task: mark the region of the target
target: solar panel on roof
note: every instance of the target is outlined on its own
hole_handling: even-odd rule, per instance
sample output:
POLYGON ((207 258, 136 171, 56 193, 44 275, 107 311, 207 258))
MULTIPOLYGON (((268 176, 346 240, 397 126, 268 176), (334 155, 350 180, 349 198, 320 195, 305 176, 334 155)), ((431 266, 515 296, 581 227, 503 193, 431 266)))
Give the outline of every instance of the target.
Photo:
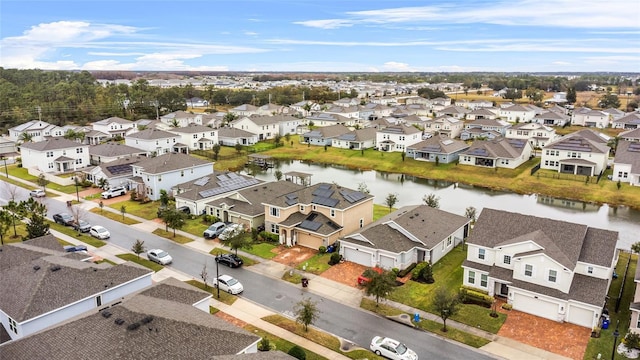
POLYGON ((313 203, 324 206, 333 207, 339 203, 339 200, 331 198, 324 197, 318 196, 314 196, 312 200, 312 204, 313 203))
POLYGON ((318 189, 330 189, 331 187, 331 185, 329 184, 320 184, 318 187, 318 189))
POLYGON ((293 198, 295 199, 287 199, 286 198, 285 203, 290 206, 297 204, 298 202, 297 198, 293 198))
POLYGON ((307 229, 313 231, 317 231, 322 225, 323 224, 313 221, 305 220, 298 226, 301 228, 307 229))
POLYGON ((241 178, 238 174, 234 173, 228 173, 227 176, 232 179, 236 179, 241 178))
POLYGON ((640 142, 633 142, 635 143, 630 143, 628 147, 628 151, 635 152, 640 152, 640 142))
POLYGON ((201 186, 203 186, 207 184, 209 180, 209 177, 204 177, 199 179, 194 182, 194 185, 201 186))
POLYGON ((444 145, 448 145, 453 144, 453 140, 449 139, 442 141, 443 146, 444 145))
POLYGON ((218 180, 223 181, 230 179, 224 174, 221 174, 216 176, 218 180))
POLYGON ((199 195, 204 198, 213 196, 232 191, 251 186, 259 183, 260 181, 254 178, 250 178, 238 177, 239 178, 231 181, 230 182, 228 178, 227 181, 222 181, 218 182, 219 186, 211 189, 204 190, 199 192, 199 195))
POLYGON ((132 168, 131 164, 120 164, 122 165, 118 165, 106 166, 106 169, 111 173, 115 175, 118 175, 132 173, 132 168))
POLYGON ((335 230, 337 230, 341 228, 339 225, 331 221, 327 221, 326 224, 335 230))
POLYGON ((296 194, 288 194, 284 196, 286 197, 284 198, 289 199, 297 199, 298 195, 296 194))
POLYGON ((485 149, 481 148, 477 148, 470 151, 471 156, 472 155, 487 156, 488 154, 488 153, 485 149))

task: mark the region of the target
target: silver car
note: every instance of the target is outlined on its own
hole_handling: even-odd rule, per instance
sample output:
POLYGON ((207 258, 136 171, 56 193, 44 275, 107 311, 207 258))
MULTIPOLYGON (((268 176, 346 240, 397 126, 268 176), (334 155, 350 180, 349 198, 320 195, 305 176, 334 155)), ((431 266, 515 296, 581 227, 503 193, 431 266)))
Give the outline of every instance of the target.
POLYGON ((102 240, 110 238, 110 234, 108 230, 105 228, 101 226, 97 225, 90 227, 89 234, 92 236, 102 240))
POLYGON ((221 290, 225 291, 231 294, 235 295, 243 292, 243 285, 236 279, 228 275, 221 275, 217 278, 213 278, 213 285, 221 290))
POLYGON ((172 257, 165 251, 161 249, 152 249, 147 252, 147 256, 149 260, 157 263, 163 265, 167 265, 171 263, 172 263, 172 257))

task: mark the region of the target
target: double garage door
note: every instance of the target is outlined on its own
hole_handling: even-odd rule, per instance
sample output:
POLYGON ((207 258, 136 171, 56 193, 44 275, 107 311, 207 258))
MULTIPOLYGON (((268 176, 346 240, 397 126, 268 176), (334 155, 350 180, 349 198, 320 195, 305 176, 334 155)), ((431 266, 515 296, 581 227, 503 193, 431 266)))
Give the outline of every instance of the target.
POLYGON ((368 267, 372 266, 372 257, 371 253, 364 251, 359 250, 354 248, 344 247, 344 251, 343 255, 345 260, 363 265, 368 267))
POLYGON ((519 293, 514 293, 513 308, 516 310, 524 312, 541 317, 556 321, 558 321, 559 311, 559 305, 555 303, 531 296, 524 295, 519 293))

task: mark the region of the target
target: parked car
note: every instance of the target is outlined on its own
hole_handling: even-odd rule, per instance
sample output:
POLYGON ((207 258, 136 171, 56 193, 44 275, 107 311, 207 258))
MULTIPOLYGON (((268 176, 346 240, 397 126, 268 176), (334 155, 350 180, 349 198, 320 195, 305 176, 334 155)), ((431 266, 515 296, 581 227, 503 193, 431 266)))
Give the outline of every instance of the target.
POLYGON ((114 187, 107 190, 101 193, 101 197, 104 199, 109 199, 113 197, 125 195, 126 191, 125 187, 121 186, 117 186, 119 187, 114 187))
POLYGON ((235 295, 240 293, 244 290, 242 285, 239 281, 234 278, 230 276, 225 274, 213 279, 213 284, 215 287, 219 287, 220 290, 225 291, 231 294, 235 295))
POLYGON ((79 220, 78 222, 74 221, 73 221, 71 226, 72 226, 74 230, 79 231, 85 233, 90 231, 91 226, 87 221, 83 220, 79 220))
POLYGON ((226 226, 226 227, 218 236, 219 240, 224 241, 233 236, 234 236, 243 230, 242 226, 239 224, 230 224, 226 226))
POLYGON ((220 264, 222 264, 230 267, 231 268, 236 268, 242 266, 243 262, 243 260, 238 256, 234 254, 222 254, 215 257, 215 261, 220 264))
POLYGON ((386 337, 377 336, 372 339, 370 346, 371 351, 380 356, 395 360, 418 360, 418 355, 412 350, 408 348, 402 343, 396 340, 386 337))
POLYGON ((374 271, 380 274, 384 273, 383 272, 383 269, 376 267, 368 269, 367 269, 358 277, 357 282, 358 285, 363 286, 369 281, 371 276, 372 276, 371 272, 374 271))
POLYGON ((152 249, 147 252, 147 256, 149 260, 157 263, 163 265, 167 265, 171 263, 172 263, 172 257, 165 251, 161 249, 152 249))
POLYGON ((212 239, 218 237, 226 227, 226 224, 222 222, 216 222, 208 227, 204 232, 203 234, 204 238, 207 238, 212 239))
POLYGON ((65 244, 64 249, 66 252, 82 252, 86 253, 87 251, 88 250, 86 245, 66 245, 65 244))
POLYGON ((102 240, 110 238, 110 234, 108 230, 105 228, 101 226, 97 225, 90 227, 89 234, 92 236, 102 240))
POLYGON ((46 196, 46 192, 42 189, 37 189, 30 191, 29 195, 32 197, 44 197, 46 196))
POLYGON ((73 224, 74 220, 73 216, 67 213, 57 213, 59 214, 54 214, 52 218, 53 218, 54 222, 60 224, 67 226, 69 226, 73 224))
MULTIPOLYGON (((190 208, 187 206, 183 206, 176 208, 177 211, 182 212, 186 214, 190 214, 190 208)), ((163 212, 171 208, 169 208, 165 206, 162 206, 158 208, 157 213, 157 217, 161 217, 163 212)))

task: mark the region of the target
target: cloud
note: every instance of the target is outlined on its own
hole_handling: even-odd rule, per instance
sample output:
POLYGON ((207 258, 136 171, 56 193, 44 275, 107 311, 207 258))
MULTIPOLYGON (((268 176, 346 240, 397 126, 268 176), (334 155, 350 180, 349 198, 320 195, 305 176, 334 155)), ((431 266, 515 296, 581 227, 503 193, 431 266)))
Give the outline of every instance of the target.
POLYGON ((245 31, 244 34, 248 36, 255 36, 260 35, 256 32, 250 31, 245 31))
POLYGON ((294 24, 302 25, 304 26, 323 29, 335 29, 344 27, 348 27, 352 26, 358 22, 346 19, 328 19, 326 20, 315 20, 294 22, 294 24))

